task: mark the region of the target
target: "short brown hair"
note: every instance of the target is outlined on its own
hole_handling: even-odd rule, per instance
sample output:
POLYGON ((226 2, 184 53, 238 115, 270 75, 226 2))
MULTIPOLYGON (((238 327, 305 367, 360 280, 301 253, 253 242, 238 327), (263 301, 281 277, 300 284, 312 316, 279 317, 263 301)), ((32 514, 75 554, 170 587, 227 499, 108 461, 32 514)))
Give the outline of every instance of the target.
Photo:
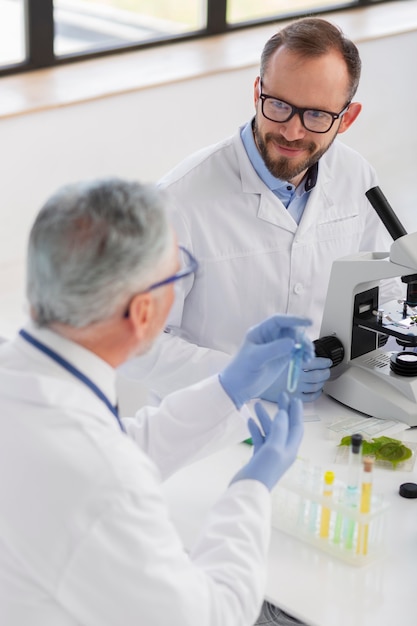
POLYGON ((278 48, 285 45, 287 49, 303 57, 319 57, 333 50, 339 51, 345 61, 350 79, 349 101, 355 95, 359 82, 361 70, 361 62, 358 49, 354 43, 345 36, 339 27, 319 18, 305 18, 296 21, 285 27, 270 38, 265 45, 261 57, 260 75, 262 79, 267 68, 270 58, 278 48))

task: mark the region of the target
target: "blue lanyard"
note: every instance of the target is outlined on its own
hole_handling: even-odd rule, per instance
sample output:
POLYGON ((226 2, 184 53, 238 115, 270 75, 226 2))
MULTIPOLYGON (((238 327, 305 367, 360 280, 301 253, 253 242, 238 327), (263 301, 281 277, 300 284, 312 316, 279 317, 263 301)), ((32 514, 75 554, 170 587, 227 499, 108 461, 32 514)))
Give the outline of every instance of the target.
POLYGON ((50 348, 36 339, 24 330, 22 329, 18 332, 22 338, 49 357, 87 386, 108 408, 116 419, 122 432, 126 432, 118 413, 118 409, 111 403, 107 397, 93 381, 55 351, 50 348))

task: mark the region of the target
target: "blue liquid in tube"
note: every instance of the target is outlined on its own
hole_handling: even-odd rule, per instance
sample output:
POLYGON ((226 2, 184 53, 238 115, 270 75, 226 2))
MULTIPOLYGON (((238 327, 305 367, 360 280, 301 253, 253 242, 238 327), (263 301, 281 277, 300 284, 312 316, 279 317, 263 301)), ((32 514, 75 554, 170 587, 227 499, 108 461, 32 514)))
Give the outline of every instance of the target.
POLYGON ((287 392, 292 393, 296 391, 299 379, 301 372, 302 363, 303 359, 303 345, 300 343, 296 343, 293 348, 291 358, 289 364, 288 374, 287 381, 287 392))

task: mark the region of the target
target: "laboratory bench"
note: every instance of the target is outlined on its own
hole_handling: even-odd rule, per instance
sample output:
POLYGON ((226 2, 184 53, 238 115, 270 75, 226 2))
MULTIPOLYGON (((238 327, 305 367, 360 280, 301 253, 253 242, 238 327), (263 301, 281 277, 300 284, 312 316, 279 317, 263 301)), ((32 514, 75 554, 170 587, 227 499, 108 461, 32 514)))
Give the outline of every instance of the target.
MULTIPOLYGON (((417 623, 415 593, 417 582, 417 499, 407 499, 399 495, 400 484, 417 481, 417 467, 411 463, 393 470, 376 464, 373 470, 373 493, 381 495, 386 509, 383 514, 383 543, 377 554, 352 564, 272 526, 272 536, 269 550, 266 598, 270 601, 311 626, 376 626, 396 624, 403 626, 413 626, 417 623)), ((175 524, 186 547, 191 546, 210 508, 226 488, 231 478, 253 453, 251 446, 241 443, 216 453, 181 470, 165 483, 164 490, 175 524)), ((338 441, 330 434, 329 425, 339 419, 358 416, 356 412, 330 398, 323 395, 318 401, 305 405, 305 433, 299 452, 299 458, 332 472, 342 481, 347 481, 348 464, 340 459, 338 441)), ((417 428, 409 428, 403 425, 401 431, 391 436, 415 446, 417 441, 417 428)), ((265 403, 269 410, 274 406, 270 403, 265 403)))

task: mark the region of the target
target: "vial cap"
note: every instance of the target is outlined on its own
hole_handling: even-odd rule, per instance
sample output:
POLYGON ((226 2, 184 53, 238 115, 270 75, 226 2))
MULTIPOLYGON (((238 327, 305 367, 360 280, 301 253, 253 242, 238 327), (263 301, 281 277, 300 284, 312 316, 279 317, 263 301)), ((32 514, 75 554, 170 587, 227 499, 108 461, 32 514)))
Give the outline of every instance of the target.
POLYGON ((410 483, 405 483, 401 484, 399 489, 399 493, 402 497, 410 499, 414 499, 417 498, 417 484, 409 482, 410 483))
POLYGON ((357 454, 360 452, 363 439, 362 435, 358 433, 356 433, 351 435, 351 448, 353 453, 357 454))
POLYGON ((324 482, 328 485, 332 484, 334 481, 335 475, 333 471, 326 471, 324 475, 324 482))
POLYGON ((363 460, 363 469, 365 473, 372 472, 373 467, 374 463, 374 458, 369 456, 365 456, 363 460))

